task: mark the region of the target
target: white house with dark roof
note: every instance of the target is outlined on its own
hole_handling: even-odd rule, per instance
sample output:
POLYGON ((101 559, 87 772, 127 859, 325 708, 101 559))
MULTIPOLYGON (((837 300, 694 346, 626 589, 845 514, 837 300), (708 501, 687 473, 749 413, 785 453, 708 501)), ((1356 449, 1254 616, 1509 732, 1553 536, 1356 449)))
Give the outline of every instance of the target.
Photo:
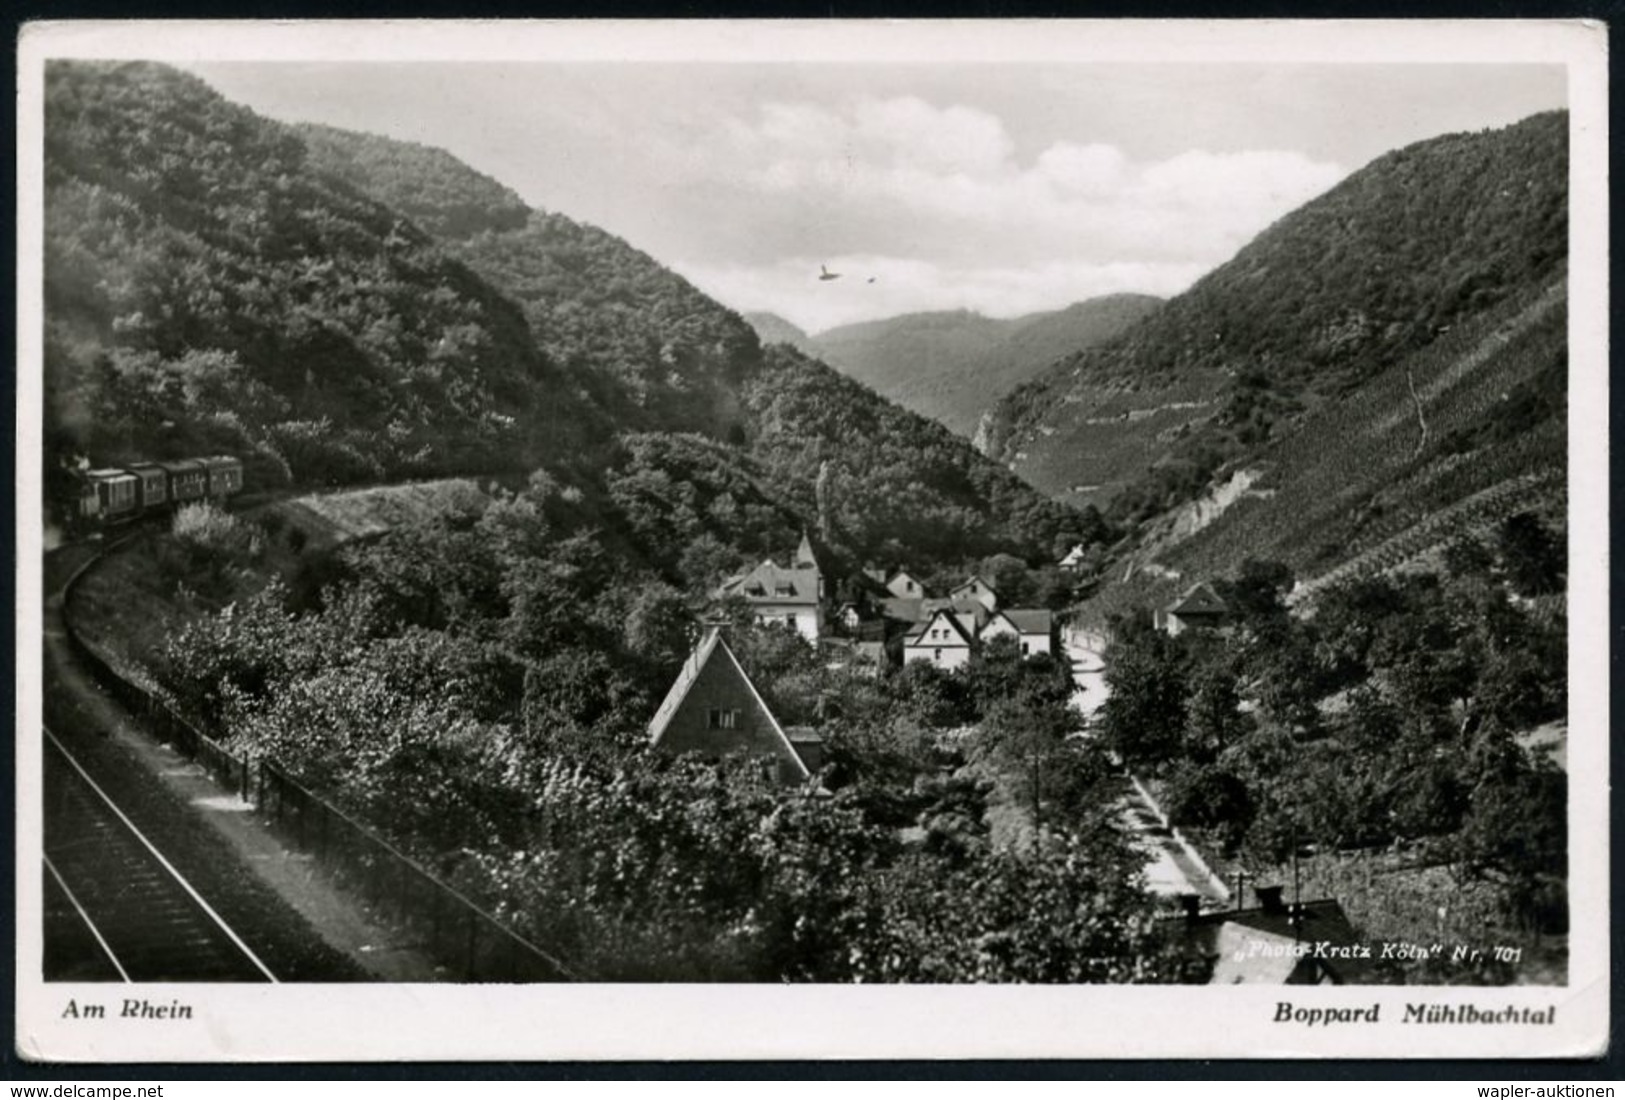
POLYGON ((994 612, 980 631, 978 637, 983 642, 1001 635, 1014 636, 1024 657, 1055 652, 1055 626, 1053 612, 1043 609, 1006 609, 994 612))
POLYGON ((940 610, 949 611, 958 619, 961 625, 972 638, 976 637, 989 617, 989 611, 981 601, 973 598, 935 598, 922 601, 918 620, 923 622, 928 617, 940 610))
POLYGON ((718 591, 718 597, 740 597, 749 604, 758 623, 786 625, 798 631, 810 642, 817 645, 824 626, 825 581, 808 538, 804 533, 791 567, 782 567, 769 558, 743 575, 725 582, 718 591))
POLYGON ((903 655, 905 664, 915 660, 923 660, 945 669, 959 668, 967 664, 975 647, 974 632, 966 628, 961 619, 951 608, 943 607, 934 612, 906 636, 903 655))
POLYGON ((669 754, 695 753, 712 760, 741 754, 772 761, 778 780, 787 784, 805 782, 817 765, 806 761, 821 758, 822 740, 810 729, 796 729, 794 737, 781 726, 716 628, 711 627, 692 652, 648 726, 652 748, 669 754))
POLYGON ((974 600, 982 604, 988 612, 996 611, 998 606, 998 597, 991 584, 982 577, 973 575, 950 591, 949 598, 956 600, 974 600))

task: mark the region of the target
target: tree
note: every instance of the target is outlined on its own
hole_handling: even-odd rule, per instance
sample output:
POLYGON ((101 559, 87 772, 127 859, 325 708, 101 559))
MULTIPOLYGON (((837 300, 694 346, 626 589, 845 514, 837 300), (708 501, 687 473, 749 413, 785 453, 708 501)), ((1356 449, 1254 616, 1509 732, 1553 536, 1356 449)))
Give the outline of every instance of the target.
POLYGON ((1218 765, 1201 765, 1177 772, 1169 798, 1169 815, 1175 823, 1221 830, 1224 849, 1232 852, 1251 826, 1256 810, 1246 782, 1218 765))
POLYGON ((1011 779, 1013 787, 1032 815, 1035 845, 1041 843, 1046 823, 1045 805, 1053 791, 1061 787, 1065 778, 1061 773, 1069 758, 1067 738, 1074 728, 1074 716, 1065 709, 1046 704, 1033 696, 1018 696, 998 700, 985 712, 976 736, 976 754, 1011 779))
POLYGON ((1515 590, 1526 597, 1562 592, 1566 568, 1564 547, 1545 524, 1534 514, 1525 512, 1511 516, 1497 529, 1498 545, 1504 567, 1515 590))
POLYGON ((1458 839, 1459 852, 1470 873, 1481 874, 1492 869, 1506 876, 1508 900, 1514 913, 1521 919, 1554 931, 1566 928, 1567 916, 1566 879, 1568 853, 1566 776, 1550 764, 1522 766, 1510 774, 1492 774, 1472 791, 1469 811, 1458 839))
POLYGON ((1149 630, 1120 635, 1108 650, 1106 677, 1111 692, 1102 707, 1101 732, 1107 744, 1131 764, 1157 766, 1174 758, 1181 750, 1187 718, 1188 685, 1182 650, 1175 640, 1158 631, 1149 630))
POLYGON ((1246 625, 1255 630, 1262 630, 1279 624, 1287 614, 1284 598, 1293 586, 1295 578, 1290 567, 1278 561, 1264 561, 1248 558, 1243 562, 1236 580, 1227 582, 1217 582, 1216 586, 1229 607, 1246 625))

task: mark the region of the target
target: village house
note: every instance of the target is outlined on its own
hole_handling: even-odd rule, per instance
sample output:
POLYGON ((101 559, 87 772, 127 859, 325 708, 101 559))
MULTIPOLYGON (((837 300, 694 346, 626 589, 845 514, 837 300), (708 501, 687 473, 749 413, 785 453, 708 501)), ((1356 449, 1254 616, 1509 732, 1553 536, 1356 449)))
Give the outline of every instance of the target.
POLYGON ((1208 582, 1201 582, 1194 585, 1164 609, 1154 612, 1154 625, 1173 637, 1192 629, 1215 629, 1224 625, 1230 616, 1228 606, 1208 582))
POLYGON ((1055 648, 1055 626, 1053 613, 1045 609, 1007 609, 994 612, 978 634, 979 640, 983 642, 1001 635, 1013 635, 1023 657, 1053 653, 1055 648))
POLYGON ((974 600, 982 604, 989 613, 998 609, 998 597, 991 585, 980 576, 972 576, 951 590, 949 594, 949 599, 960 600, 974 600))
POLYGON ((955 669, 967 665, 974 647, 974 630, 967 629, 959 615, 949 607, 942 607, 930 614, 928 618, 906 637, 904 647, 904 663, 922 659, 942 669, 955 669))
POLYGON ((670 754, 695 753, 713 761, 731 755, 744 755, 768 761, 778 781, 788 784, 806 782, 822 763, 822 740, 815 731, 800 726, 788 732, 779 723, 728 646, 718 627, 709 627, 683 667, 649 725, 650 743, 655 750, 670 754))
POLYGON ((740 597, 749 604, 757 622, 761 624, 783 624, 796 630, 814 645, 818 644, 824 625, 825 581, 809 539, 804 533, 791 566, 785 569, 769 558, 747 573, 724 583, 718 591, 718 597, 740 597))
POLYGON ((986 607, 981 601, 970 598, 934 598, 922 601, 920 617, 921 621, 940 610, 949 611, 957 618, 968 634, 975 638, 989 619, 989 613, 986 607))
POLYGON ((915 600, 925 598, 928 594, 923 584, 916 578, 904 570, 899 569, 884 583, 893 598, 903 600, 915 600))

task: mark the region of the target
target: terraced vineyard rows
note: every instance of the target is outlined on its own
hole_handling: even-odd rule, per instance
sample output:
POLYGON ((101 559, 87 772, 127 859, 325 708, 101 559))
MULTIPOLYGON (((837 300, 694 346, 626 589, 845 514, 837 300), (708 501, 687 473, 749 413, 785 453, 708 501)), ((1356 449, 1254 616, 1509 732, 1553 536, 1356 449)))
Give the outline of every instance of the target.
POLYGON ((1525 475, 1502 483, 1432 515, 1334 569, 1300 585, 1290 596, 1289 604, 1300 606, 1312 601, 1319 594, 1337 584, 1397 570, 1470 531, 1486 528, 1516 513, 1538 507, 1563 491, 1561 470, 1525 475))
POLYGON ((1189 577, 1224 574, 1246 557, 1284 560, 1302 577, 1315 577, 1399 539, 1435 513, 1526 475, 1560 476, 1565 467, 1566 426, 1563 411, 1538 404, 1554 387, 1560 390, 1567 364, 1563 311, 1552 304, 1564 300, 1562 278, 1447 336, 1347 399, 1323 408, 1263 457, 1267 472, 1256 488, 1275 491, 1272 497, 1243 499, 1210 526, 1159 554, 1159 560, 1189 577), (1422 398, 1429 431, 1426 448, 1418 455, 1419 431, 1411 393, 1411 380, 1422 398))

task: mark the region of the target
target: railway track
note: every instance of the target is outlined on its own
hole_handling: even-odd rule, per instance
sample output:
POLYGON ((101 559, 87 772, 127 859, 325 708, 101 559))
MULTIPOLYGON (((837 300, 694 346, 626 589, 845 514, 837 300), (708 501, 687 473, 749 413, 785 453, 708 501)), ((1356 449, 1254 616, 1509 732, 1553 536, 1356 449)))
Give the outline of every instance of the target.
POLYGON ((114 803, 49 729, 45 729, 43 762, 44 802, 43 874, 46 905, 44 977, 49 980, 276 982, 277 978, 243 940, 114 803))

